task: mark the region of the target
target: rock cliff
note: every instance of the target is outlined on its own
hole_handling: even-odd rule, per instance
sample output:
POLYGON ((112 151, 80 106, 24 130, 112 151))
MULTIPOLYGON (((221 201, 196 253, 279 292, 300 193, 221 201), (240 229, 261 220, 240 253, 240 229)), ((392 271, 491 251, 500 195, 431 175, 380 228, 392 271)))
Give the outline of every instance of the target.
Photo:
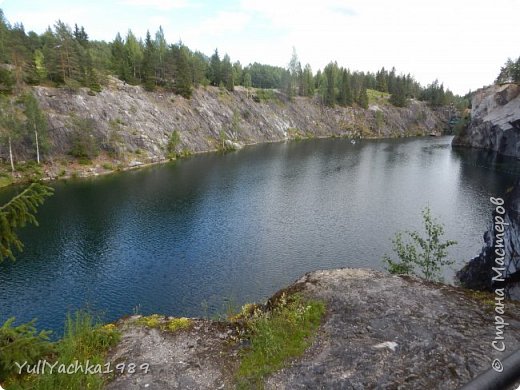
POLYGON ((297 97, 290 101, 282 94, 272 90, 247 90, 238 86, 233 93, 214 87, 196 88, 190 101, 168 92, 145 92, 142 87, 129 85, 110 77, 109 85, 102 91, 94 95, 84 88, 75 91, 35 86, 34 91, 50 122, 51 154, 55 157, 70 152, 75 118, 87 118, 91 120, 93 137, 101 146, 102 151, 117 151, 117 157, 124 165, 135 159, 145 162, 161 161, 167 157, 167 145, 173 131, 177 130, 181 138, 176 151, 199 152, 215 150, 227 140, 241 145, 298 138, 334 136, 363 137, 396 137, 412 135, 423 135, 441 131, 446 127, 447 117, 441 110, 433 111, 423 102, 411 101, 407 108, 395 108, 383 96, 372 102, 368 110, 355 107, 324 107, 315 99, 297 97))
POLYGON ((472 99, 471 120, 468 127, 453 139, 452 144, 455 146, 465 146, 486 149, 508 156, 516 157, 520 158, 520 85, 516 84, 506 84, 504 85, 495 85, 481 89, 474 93, 472 99))
POLYGON ((503 207, 506 213, 500 214, 495 210, 490 218, 490 226, 483 236, 485 243, 479 255, 468 262, 462 269, 457 272, 457 277, 464 287, 479 290, 489 290, 499 287, 504 287, 507 294, 511 298, 520 300, 520 181, 518 181, 506 198, 503 207), (494 222, 497 217, 504 219, 504 228, 503 233, 498 231, 494 222), (502 255, 503 248, 503 257, 496 254, 502 255), (498 280, 493 281, 493 277, 498 280), (503 281, 497 279, 504 279, 503 281))
MULTIPOLYGON (((310 348, 300 357, 266 379, 264 384, 266 389, 457 389, 481 372, 490 368, 493 359, 503 357, 490 346, 495 336, 495 316, 492 297, 479 298, 467 291, 452 286, 430 283, 414 277, 400 277, 363 269, 340 269, 313 272, 306 275, 285 290, 289 294, 297 292, 307 297, 325 302, 326 314, 310 348)), ((233 388, 234 379, 233 372, 242 353, 247 344, 236 340, 236 327, 233 323, 193 319, 194 327, 170 333, 161 330, 132 326, 132 318, 118 323, 123 333, 121 342, 111 353, 109 360, 115 362, 150 363, 150 370, 146 373, 139 372, 118 376, 108 385, 107 389, 176 389, 180 388, 207 389, 233 388)), ((503 334, 507 354, 520 346, 520 304, 506 301, 504 319, 509 324, 503 334)))

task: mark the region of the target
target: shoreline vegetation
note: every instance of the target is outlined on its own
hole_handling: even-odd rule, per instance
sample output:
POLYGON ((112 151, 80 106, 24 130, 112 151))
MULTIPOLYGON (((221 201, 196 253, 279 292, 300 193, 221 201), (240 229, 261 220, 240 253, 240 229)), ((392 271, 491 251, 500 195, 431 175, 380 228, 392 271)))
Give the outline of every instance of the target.
MULTIPOLYGON (((17 172, 17 176, 6 180, 4 176, 0 176, 0 191, 6 187, 33 183, 39 181, 49 183, 65 180, 86 179, 101 176, 110 175, 132 170, 136 170, 174 162, 195 156, 210 153, 217 153, 224 154, 238 151, 245 148, 257 145, 274 143, 298 142, 316 139, 329 139, 366 140, 378 140, 408 138, 412 138, 429 137, 431 135, 408 135, 403 137, 397 136, 378 136, 354 138, 346 136, 333 135, 304 136, 279 140, 267 141, 263 141, 240 144, 238 148, 231 148, 224 150, 218 148, 209 150, 190 152, 183 155, 152 161, 126 164, 115 167, 111 164, 103 163, 103 159, 91 161, 89 164, 82 164, 72 160, 68 162, 73 168, 66 173, 53 177, 45 176, 43 173, 56 165, 47 163, 43 163, 39 166, 29 163, 22 164, 22 170, 17 172), (24 164, 28 168, 23 168, 24 164), (39 169, 34 172, 34 168, 39 169)), ((439 136, 451 136, 451 134, 439 134, 439 136)), ((0 169, 3 167, 0 163, 0 169)))
POLYGON ((384 138, 398 132, 402 136, 442 132, 440 122, 447 124, 468 106, 468 98, 455 95, 437 80, 424 87, 410 74, 399 74, 396 69, 382 68, 376 72, 353 70, 332 61, 323 68, 314 71, 302 63, 294 48, 287 67, 256 63, 244 65, 216 51, 210 56, 188 47, 181 42, 167 43, 162 26, 153 35, 149 31, 140 39, 130 29, 124 37, 119 33, 110 42, 91 40, 84 26, 70 26, 59 20, 42 34, 27 31, 22 23, 11 24, 0 10, 0 77, 0 156, 6 165, 0 168, 0 187, 15 183, 38 180, 56 168, 51 177, 94 176, 116 170, 124 170, 168 160, 173 155, 184 155, 234 147, 233 143, 250 144, 290 138, 295 139, 346 133, 360 133, 356 138, 384 138), (130 157, 127 162, 113 163, 121 157, 130 157), (432 111, 445 109, 450 112, 439 115, 432 111), (105 154, 116 158, 103 159, 105 154))

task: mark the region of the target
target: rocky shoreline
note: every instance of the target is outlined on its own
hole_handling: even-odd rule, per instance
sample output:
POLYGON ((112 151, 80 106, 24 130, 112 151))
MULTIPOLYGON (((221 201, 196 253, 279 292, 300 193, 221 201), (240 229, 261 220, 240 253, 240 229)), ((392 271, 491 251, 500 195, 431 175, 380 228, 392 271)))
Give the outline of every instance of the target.
MULTIPOLYGON (((503 356, 490 346, 495 334, 492 294, 475 294, 461 288, 428 282, 415 277, 400 277, 366 269, 336 269, 308 273, 271 299, 275 299, 283 292, 290 294, 299 293, 308 298, 325 302, 326 314, 310 348, 300 357, 288 363, 286 367, 267 378, 264 384, 266 389, 315 388, 362 388, 437 389, 459 388, 479 373, 489 368, 493 359, 503 356)), ((192 320, 194 326, 172 332, 135 325, 133 317, 120 321, 117 325, 122 332, 122 342, 109 354, 109 362, 131 361, 138 365, 146 362, 150 364, 150 372, 119 375, 107 385, 107 389, 173 389, 182 388, 213 389, 233 388, 234 374, 241 352, 248 347, 238 338, 236 325, 231 321, 192 320)), ((509 324, 505 332, 506 354, 520 346, 520 302, 506 301, 504 318, 509 324)))
MULTIPOLYGON (((425 135, 441 132, 446 128, 451 112, 441 109, 432 110, 426 103, 412 100, 406 108, 393 107, 384 95, 373 97, 368 109, 357 107, 325 107, 316 98, 296 97, 290 100, 283 94, 275 90, 259 90, 236 87, 233 92, 215 87, 198 87, 189 100, 169 92, 148 92, 139 86, 131 86, 111 77, 104 90, 96 94, 82 88, 75 90, 39 86, 31 88, 48 120, 48 151, 43 154, 44 163, 41 167, 39 176, 49 179, 94 176, 144 165, 168 161, 173 157, 225 149, 235 149, 241 146, 269 142, 329 137, 362 138, 390 138, 425 135), (83 159, 71 158, 70 153, 78 134, 87 135, 96 147, 96 154, 83 159), (171 144, 174 132, 179 137, 175 144, 171 144)), ((26 147, 14 149, 15 163, 33 161, 35 150, 26 147)), ((5 145, 0 145, 0 156, 7 162, 8 151, 5 145)), ((33 174, 15 174, 15 181, 26 179, 33 174)), ((10 175, 10 169, 5 165, 3 174, 10 175)))

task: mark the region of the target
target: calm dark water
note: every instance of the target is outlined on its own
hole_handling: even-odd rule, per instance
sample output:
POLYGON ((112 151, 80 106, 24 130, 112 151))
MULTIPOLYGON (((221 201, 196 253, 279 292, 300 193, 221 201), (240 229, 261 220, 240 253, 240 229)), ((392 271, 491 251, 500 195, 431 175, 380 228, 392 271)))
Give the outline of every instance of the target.
MULTIPOLYGON (((391 238, 397 230, 421 228, 420 212, 427 204, 446 226, 446 236, 460 242, 451 252, 459 265, 478 253, 482 245, 482 235, 490 219, 492 206, 487 199, 491 196, 502 196, 515 177, 515 163, 503 162, 493 165, 490 160, 475 152, 451 150, 450 137, 358 142, 355 146, 345 140, 333 139, 262 145, 225 155, 207 154, 171 164, 99 178, 55 183, 56 193, 39 211, 40 227, 29 227, 21 232, 27 247, 15 262, 0 263, 0 323, 13 314, 20 322, 38 318, 38 327, 60 331, 67 311, 86 307, 102 313, 107 322, 132 313, 137 306, 142 314, 159 313, 180 316, 203 316, 225 311, 226 307, 264 299, 308 271, 336 267, 367 267, 382 269, 381 258, 385 252, 391 252, 391 238)), ((12 193, 11 189, 0 194, 5 199, 12 193)), ((454 272, 448 271, 445 278, 450 279, 454 272)))

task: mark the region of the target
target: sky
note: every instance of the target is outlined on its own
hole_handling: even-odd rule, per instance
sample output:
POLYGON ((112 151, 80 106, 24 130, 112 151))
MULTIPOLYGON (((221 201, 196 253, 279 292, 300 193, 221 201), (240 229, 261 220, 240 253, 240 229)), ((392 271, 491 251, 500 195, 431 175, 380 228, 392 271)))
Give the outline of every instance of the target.
POLYGON ((91 39, 112 41, 118 31, 124 36, 129 28, 138 36, 144 37, 148 28, 153 35, 161 25, 168 41, 172 43, 180 40, 193 50, 199 50, 210 56, 217 47, 221 55, 228 53, 233 61, 239 60, 243 65, 256 62, 287 67, 294 47, 303 66, 308 62, 314 71, 333 61, 352 70, 376 71, 382 67, 389 69, 394 65, 399 73, 411 73, 421 84, 426 85, 437 79, 454 92, 460 94, 491 84, 508 57, 517 59, 520 54, 520 33, 518 29, 518 17, 520 13, 520 0, 439 0, 433 1, 383 0, 224 0, 113 0, 69 1, 61 0, 32 1, 24 0, 0 0, 0 6, 10 23, 22 22, 26 30, 40 33, 60 19, 71 25, 83 25, 91 39))

